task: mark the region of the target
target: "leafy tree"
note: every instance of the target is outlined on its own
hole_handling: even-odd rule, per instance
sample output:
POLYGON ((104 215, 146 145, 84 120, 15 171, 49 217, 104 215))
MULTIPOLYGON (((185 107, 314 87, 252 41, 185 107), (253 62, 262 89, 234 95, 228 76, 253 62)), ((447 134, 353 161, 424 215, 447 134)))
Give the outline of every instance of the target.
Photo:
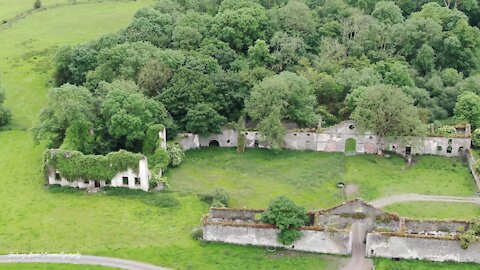
POLYGON ((237 57, 236 52, 230 48, 228 44, 215 38, 208 38, 203 40, 200 46, 199 52, 205 55, 208 55, 216 59, 225 71, 230 67, 230 65, 237 57))
MULTIPOLYGON (((424 126, 420 120, 417 108, 413 104, 413 99, 408 96, 395 86, 378 84, 374 86, 367 87, 366 91, 360 97, 356 103, 356 107, 351 117, 357 123, 361 130, 366 130, 376 133, 380 138, 379 143, 387 136, 415 136, 423 134, 424 130, 424 126)), ((381 151, 381 147, 379 147, 379 154, 381 151)))
POLYGON ((72 150, 79 151, 85 154, 93 154, 95 150, 95 143, 94 130, 93 123, 83 120, 74 122, 67 128, 65 138, 62 145, 61 144, 60 149, 67 150, 72 150))
POLYGON ((385 77, 384 81, 385 83, 399 86, 414 86, 414 82, 412 77, 410 74, 407 66, 400 63, 394 63, 394 64, 390 66, 390 70, 389 71, 385 73, 385 77))
POLYGON ((154 124, 156 125, 149 126, 146 132, 142 147, 142 153, 147 156, 154 154, 156 149, 159 148, 160 144, 159 139, 159 132, 163 131, 165 128, 165 126, 161 124, 154 124))
POLYGON ((221 40, 230 44, 230 47, 238 51, 245 52, 257 39, 261 39, 265 40, 268 36, 269 21, 265 10, 262 6, 251 1, 246 1, 248 4, 238 9, 230 9, 230 7, 225 4, 227 0, 222 3, 221 11, 216 15, 214 23, 212 27, 212 32, 221 40))
POLYGON ((474 128, 480 127, 480 97, 472 92, 464 92, 459 96, 454 110, 455 118, 459 120, 468 121, 474 128))
POLYGON ((275 60, 275 66, 276 70, 282 71, 287 67, 295 65, 301 57, 305 55, 306 51, 305 44, 302 38, 290 36, 283 32, 278 32, 274 34, 271 40, 271 43, 275 60))
POLYGON ((281 196, 271 201, 268 208, 262 215, 261 221, 265 223, 272 224, 282 231, 279 236, 279 241, 285 245, 289 245, 293 243, 301 234, 297 232, 297 233, 291 231, 296 229, 307 224, 309 220, 306 209, 302 207, 298 206, 291 200, 283 196, 281 196))
POLYGON ((167 126, 170 121, 168 113, 162 104, 152 99, 147 98, 137 91, 138 88, 133 82, 125 84, 123 88, 112 89, 106 96, 101 108, 101 114, 109 135, 116 140, 118 148, 129 149, 138 149, 145 136, 147 129, 154 124, 161 123, 167 126))
POLYGON ((54 88, 49 91, 47 100, 48 106, 41 111, 40 118, 40 123, 34 127, 34 138, 37 142, 44 140, 48 143, 48 147, 57 148, 61 145, 66 134, 67 129, 75 122, 80 122, 95 123, 96 117, 94 113, 95 107, 94 99, 91 92, 84 87, 66 84, 58 88, 54 88))
POLYGON ((435 52, 433 48, 427 45, 423 45, 418 52, 416 57, 413 62, 418 71, 422 73, 422 74, 426 74, 432 71, 435 65, 435 52))
POLYGON ((402 10, 393 2, 389 1, 381 1, 376 4, 374 9, 371 15, 380 21, 386 24, 391 25, 395 24, 400 23, 404 20, 404 18, 402 14, 402 10))
POLYGON ((178 26, 174 28, 172 36, 173 44, 174 47, 180 49, 186 50, 190 50, 197 49, 199 45, 203 38, 199 31, 196 29, 192 27, 186 26, 178 26))
POLYGON ((258 127, 261 132, 263 138, 270 148, 274 150, 281 150, 286 131, 282 124, 281 119, 281 109, 275 105, 271 110, 271 111, 264 119, 260 121, 258 127))
POLYGON ((450 68, 446 68, 448 69, 443 70, 441 74, 442 80, 445 84, 447 86, 453 86, 460 82, 463 78, 463 74, 454 69, 450 68))
POLYGON ((260 66, 269 66, 273 63, 274 59, 274 58, 270 53, 270 49, 268 44, 263 40, 257 40, 254 46, 250 46, 248 50, 248 58, 251 66, 255 67, 260 66))
POLYGON ((162 63, 157 61, 149 61, 146 65, 142 67, 138 74, 137 78, 137 82, 140 87, 143 91, 146 96, 151 97, 156 96, 161 93, 165 85, 166 85, 173 75, 173 71, 169 67, 162 63))
POLYGON ((161 12, 150 7, 146 7, 139 10, 135 15, 133 20, 127 28, 123 30, 122 35, 126 41, 132 42, 147 41, 156 46, 165 48, 170 46, 174 24, 174 20, 170 14, 161 13, 161 12))
POLYGON ((186 126, 186 131, 199 134, 205 136, 211 134, 217 134, 221 132, 221 129, 226 122, 226 118, 218 114, 210 105, 203 103, 199 103, 189 110, 185 118, 186 126))

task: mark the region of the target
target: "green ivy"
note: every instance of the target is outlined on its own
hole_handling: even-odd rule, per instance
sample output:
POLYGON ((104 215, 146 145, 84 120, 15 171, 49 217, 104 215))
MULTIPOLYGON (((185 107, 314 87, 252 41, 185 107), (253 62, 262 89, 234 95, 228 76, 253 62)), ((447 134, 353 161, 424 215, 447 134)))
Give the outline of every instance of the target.
POLYGON ((147 131, 143 142, 142 153, 148 156, 154 154, 155 151, 159 145, 159 132, 165 129, 164 125, 159 124, 155 124, 155 125, 150 126, 147 131))
POLYGON ((78 179, 99 180, 111 180, 117 173, 125 171, 129 168, 138 173, 138 165, 140 160, 144 159, 144 155, 132 153, 123 150, 116 152, 111 152, 105 156, 97 155, 85 155, 79 151, 57 150, 47 150, 45 154, 45 168, 53 167, 57 169, 62 177, 66 178, 69 181, 73 181, 78 179))

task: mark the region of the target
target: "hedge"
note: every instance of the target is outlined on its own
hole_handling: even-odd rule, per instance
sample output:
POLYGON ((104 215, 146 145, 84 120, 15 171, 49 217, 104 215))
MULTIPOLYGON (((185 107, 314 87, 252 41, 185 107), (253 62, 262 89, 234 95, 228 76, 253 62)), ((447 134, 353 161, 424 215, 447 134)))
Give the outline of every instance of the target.
POLYGON ((128 152, 123 150, 116 152, 111 152, 105 156, 97 155, 85 155, 79 151, 57 150, 47 150, 45 154, 45 168, 53 167, 59 171, 60 175, 69 181, 73 181, 78 179, 93 180, 110 180, 115 177, 117 173, 131 169, 138 173, 139 161, 145 158, 143 155, 128 152))

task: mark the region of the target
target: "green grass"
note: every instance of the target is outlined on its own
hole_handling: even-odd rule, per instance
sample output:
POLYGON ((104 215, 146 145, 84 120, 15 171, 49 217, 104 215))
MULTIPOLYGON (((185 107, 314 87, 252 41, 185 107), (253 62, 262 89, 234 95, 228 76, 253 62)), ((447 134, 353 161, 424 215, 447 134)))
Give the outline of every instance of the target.
POLYGON ((480 206, 472 203, 457 203, 435 202, 410 202, 406 203, 400 203, 388 206, 384 209, 390 212, 397 213, 401 216, 417 219, 437 219, 450 220, 454 219, 459 220, 471 220, 480 217, 480 206))
POLYGON ((298 203, 311 209, 330 207, 339 203, 344 199, 341 191, 335 187, 338 181, 359 185, 359 197, 369 200, 402 193, 414 193, 444 195, 473 195, 474 181, 465 164, 458 160, 439 157, 419 157, 415 165, 408 168, 403 159, 397 157, 385 158, 373 155, 361 155, 346 158, 343 154, 285 151, 274 154, 267 150, 257 149, 249 149, 243 155, 236 154, 234 149, 208 148, 187 152, 185 162, 178 168, 168 171, 167 176, 174 190, 196 193, 208 192, 220 187, 226 189, 232 196, 232 206, 261 208, 266 206, 271 199, 280 195, 286 195, 298 203))
POLYGON ((471 264, 463 263, 463 264, 447 262, 432 262, 413 260, 407 260, 395 261, 388 259, 376 259, 376 270, 476 270, 480 269, 480 266, 477 264, 471 264))
POLYGON ((85 265, 74 265, 56 264, 34 263, 29 264, 0 264, 0 270, 9 270, 13 269, 18 270, 70 270, 113 270, 118 268, 105 267, 101 266, 85 265))

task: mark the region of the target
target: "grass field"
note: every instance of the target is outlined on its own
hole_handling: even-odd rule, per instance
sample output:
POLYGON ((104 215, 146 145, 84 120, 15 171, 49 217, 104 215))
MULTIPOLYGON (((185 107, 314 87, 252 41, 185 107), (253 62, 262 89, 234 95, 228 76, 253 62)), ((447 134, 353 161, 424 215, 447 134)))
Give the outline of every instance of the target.
POLYGON ((30 264, 0 264, 0 270, 8 270, 12 269, 21 270, 114 270, 118 268, 115 268, 98 266, 84 265, 71 265, 55 264, 34 263, 30 264))
MULTIPOLYGON (((249 151, 240 159, 229 150, 205 152, 202 158, 198 152, 189 153, 186 163, 169 174, 173 186, 182 191, 174 194, 160 194, 156 196, 173 196, 180 202, 176 208, 163 208, 149 204, 137 196, 108 196, 104 194, 68 193, 53 193, 45 189, 41 168, 43 147, 34 145, 28 130, 37 120, 39 111, 45 104, 47 89, 52 86, 51 56, 60 45, 73 45, 119 29, 127 24, 137 9, 154 1, 140 0, 132 2, 107 2, 55 8, 33 14, 0 32, 0 38, 9 42, 0 42, 0 77, 7 94, 7 105, 13 110, 14 118, 11 130, 0 132, 0 212, 0 255, 15 252, 57 252, 91 254, 138 260, 178 269, 334 269, 341 257, 285 252, 271 253, 262 248, 244 247, 220 244, 203 244, 193 240, 189 234, 209 208, 191 192, 209 191, 219 184, 232 191, 232 203, 237 206, 264 207, 271 197, 285 193, 303 205, 316 208, 334 205, 343 199, 334 184, 338 179, 360 184, 360 195, 373 199, 389 188, 382 186, 380 169, 384 166, 387 180, 393 180, 393 193, 412 186, 426 192, 460 195, 470 194, 472 185, 463 167, 453 161, 442 159, 434 160, 439 169, 423 165, 404 170, 401 161, 385 161, 375 157, 348 157, 315 153, 293 154, 287 150, 279 156, 269 156, 262 152, 249 151), (430 191, 411 170, 421 173, 428 172, 429 181, 438 178, 438 185, 430 191), (368 170, 358 169, 366 164, 378 168, 374 180, 368 180, 368 170), (217 164, 207 171, 205 167, 197 167, 217 157, 217 164), (254 169, 244 159, 252 154, 256 156, 254 169), (231 166, 242 172, 237 178, 231 177, 231 166), (267 172, 269 166, 279 172, 267 172), (305 192, 299 191, 302 186, 307 187, 305 192)), ((10 16, 29 8, 29 1, 23 0, 0 0, 0 16, 10 16)), ((0 269, 56 269, 41 265, 0 265, 0 269)), ((58 269, 79 269, 76 265, 58 269)))
POLYGON ((402 203, 391 205, 386 207, 385 210, 396 213, 402 216, 417 219, 437 219, 450 220, 454 219, 461 220, 471 220, 480 217, 480 206, 469 203, 455 203, 433 202, 410 202, 406 203, 402 203))
POLYGON ((476 270, 480 269, 480 266, 477 264, 460 264, 445 262, 439 263, 441 262, 427 262, 423 261, 409 260, 393 261, 389 259, 376 259, 375 270, 476 270))
POLYGON ((372 155, 361 155, 347 158, 342 154, 333 154, 329 153, 284 151, 276 154, 260 149, 252 149, 239 156, 234 149, 208 148, 188 152, 185 161, 181 167, 169 171, 167 176, 174 190, 198 193, 211 191, 217 187, 222 187, 232 195, 232 207, 265 207, 272 198, 281 195, 287 195, 298 203, 311 209, 330 207, 339 203, 344 199, 342 191, 336 188, 336 183, 341 181, 350 184, 358 184, 359 194, 350 197, 359 197, 370 200, 395 194, 410 193, 445 195, 473 195, 474 182, 465 164, 458 160, 439 157, 419 157, 415 165, 408 168, 403 159, 396 157, 388 159, 372 155))

